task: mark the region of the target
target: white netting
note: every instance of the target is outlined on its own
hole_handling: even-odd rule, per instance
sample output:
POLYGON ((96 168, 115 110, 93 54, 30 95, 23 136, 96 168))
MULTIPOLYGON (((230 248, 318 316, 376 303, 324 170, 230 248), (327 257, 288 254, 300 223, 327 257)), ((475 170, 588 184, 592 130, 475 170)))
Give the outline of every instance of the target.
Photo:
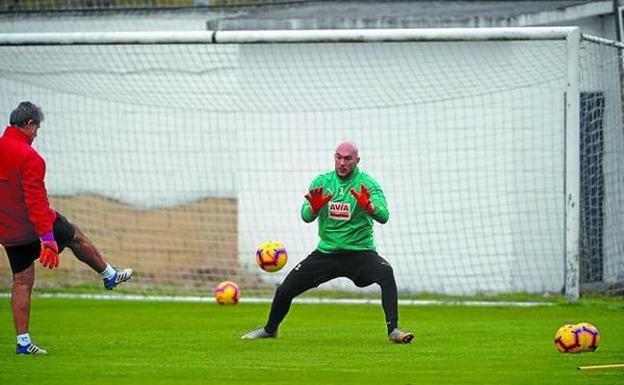
POLYGON ((621 49, 614 46, 584 40, 581 49, 581 123, 581 200, 580 275, 581 287, 590 290, 622 292, 622 284, 624 276, 624 128, 622 117, 621 49))
MULTIPOLYGON (((333 167, 333 150, 339 141, 350 138, 360 145, 361 167, 379 180, 389 202, 390 223, 375 228, 379 252, 393 264, 401 294, 428 292, 458 294, 525 292, 561 292, 564 284, 565 232, 565 140, 566 44, 564 40, 541 41, 419 42, 381 43, 116 45, 0 47, 0 112, 4 117, 23 99, 40 104, 47 116, 36 145, 48 162, 48 187, 57 208, 80 225, 114 263, 135 266, 140 274, 135 284, 142 288, 179 293, 207 294, 216 280, 238 280, 246 295, 266 293, 317 244, 316 225, 303 224, 298 213, 310 179, 333 167), (268 238, 284 242, 291 256, 286 269, 276 274, 262 273, 254 264, 255 245, 268 238)), ((601 93, 610 107, 602 109, 613 141, 605 139, 603 207, 603 264, 601 276, 592 273, 591 282, 622 281, 622 140, 619 82, 611 83, 610 76, 617 76, 617 66, 606 68, 582 56, 582 79, 593 78, 591 91, 581 83, 582 92, 601 93)), ((43 276, 52 285, 93 280, 93 274, 66 254, 63 275, 53 273, 43 276)), ((339 279, 323 287, 352 291, 351 282, 339 279)))

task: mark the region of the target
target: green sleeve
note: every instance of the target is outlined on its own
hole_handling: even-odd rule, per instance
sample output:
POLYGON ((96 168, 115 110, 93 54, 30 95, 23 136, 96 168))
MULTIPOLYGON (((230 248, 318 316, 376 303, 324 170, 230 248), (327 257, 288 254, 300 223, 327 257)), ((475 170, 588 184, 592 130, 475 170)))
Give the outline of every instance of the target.
POLYGON ((383 224, 387 222, 389 218, 389 214, 385 197, 383 192, 379 184, 375 181, 371 179, 369 191, 371 195, 371 201, 375 208, 371 216, 376 221, 383 224))
POLYGON ((317 218, 318 214, 318 212, 316 215, 311 212, 310 205, 309 203, 306 199, 302 206, 301 211, 301 217, 304 222, 309 223, 313 221, 317 218))

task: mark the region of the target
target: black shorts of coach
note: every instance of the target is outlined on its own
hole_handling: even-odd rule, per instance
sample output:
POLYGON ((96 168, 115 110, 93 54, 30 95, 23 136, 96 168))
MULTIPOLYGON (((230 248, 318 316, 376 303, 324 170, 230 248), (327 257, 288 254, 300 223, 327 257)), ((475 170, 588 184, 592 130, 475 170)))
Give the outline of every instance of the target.
MULTIPOLYGON (((17 246, 5 247, 5 248, 13 274, 19 273, 30 267, 35 260, 39 258, 41 247, 40 241, 35 241, 27 244, 17 246)), ((64 216, 57 212, 57 217, 53 225, 53 233, 59 249, 59 253, 69 245, 73 241, 75 234, 75 228, 64 216)))

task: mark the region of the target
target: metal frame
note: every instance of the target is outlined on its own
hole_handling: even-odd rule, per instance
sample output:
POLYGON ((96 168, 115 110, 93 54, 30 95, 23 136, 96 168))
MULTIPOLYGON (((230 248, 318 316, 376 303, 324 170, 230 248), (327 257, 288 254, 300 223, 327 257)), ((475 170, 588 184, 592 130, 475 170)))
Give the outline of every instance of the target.
POLYGON ((114 44, 196 44, 200 43, 235 44, 262 43, 278 43, 363 42, 437 41, 530 40, 564 40, 577 27, 518 27, 516 28, 444 28, 422 29, 372 29, 350 30, 313 30, 237 31, 161 31, 139 32, 118 32, 20 33, 0 34, 0 45, 91 45, 114 44))

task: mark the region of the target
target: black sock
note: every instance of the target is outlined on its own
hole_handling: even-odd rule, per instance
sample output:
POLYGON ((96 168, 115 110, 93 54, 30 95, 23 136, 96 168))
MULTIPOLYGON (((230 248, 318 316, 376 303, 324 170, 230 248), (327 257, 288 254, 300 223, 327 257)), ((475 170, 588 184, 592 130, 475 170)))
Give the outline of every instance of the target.
POLYGON ((398 327, 397 322, 398 321, 391 321, 387 322, 387 333, 390 334, 394 329, 398 327))

